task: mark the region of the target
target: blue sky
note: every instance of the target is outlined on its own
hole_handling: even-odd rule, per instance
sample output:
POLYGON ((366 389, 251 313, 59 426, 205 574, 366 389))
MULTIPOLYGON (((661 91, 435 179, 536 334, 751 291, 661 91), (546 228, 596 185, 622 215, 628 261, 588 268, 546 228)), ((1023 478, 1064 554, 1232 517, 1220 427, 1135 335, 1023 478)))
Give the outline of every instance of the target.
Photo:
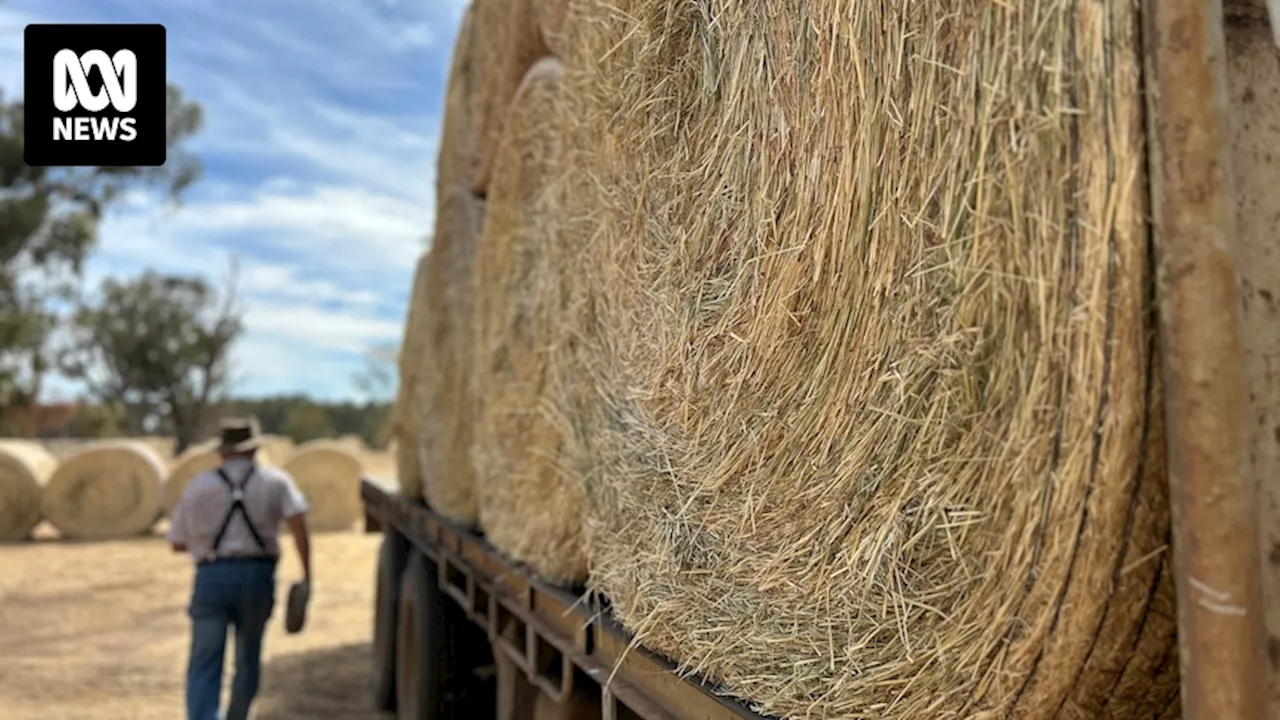
MULTIPOLYGON (((433 224, 435 168, 445 86, 452 45, 466 2, 457 0, 8 0, 0 4, 0 85, 8 97, 22 94, 22 29, 29 22, 159 22, 167 26, 169 79, 205 108, 205 128, 188 146, 205 162, 205 174, 176 209, 159 196, 131 196, 107 217, 85 276, 89 288, 106 276, 129 277, 147 269, 225 279, 230 255, 238 256, 240 297, 246 308, 247 333, 235 351, 235 395, 299 392, 330 399, 359 397, 350 379, 362 367, 364 350, 380 342, 399 342, 413 268, 433 224)), ((75 386, 55 381, 53 393, 68 397, 75 386)))

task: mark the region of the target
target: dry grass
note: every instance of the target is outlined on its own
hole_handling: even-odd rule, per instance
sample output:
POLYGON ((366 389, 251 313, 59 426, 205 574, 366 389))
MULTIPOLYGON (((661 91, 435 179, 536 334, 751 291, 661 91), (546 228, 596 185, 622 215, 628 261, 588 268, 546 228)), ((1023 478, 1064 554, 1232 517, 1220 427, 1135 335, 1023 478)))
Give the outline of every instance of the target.
POLYGON ((551 182, 559 172, 560 130, 557 121, 562 70, 559 60, 543 59, 530 70, 512 104, 495 164, 487 202, 484 229, 476 258, 476 352, 473 381, 477 407, 473 451, 481 525, 492 544, 552 581, 573 583, 586 579, 586 562, 581 529, 582 494, 580 482, 560 468, 561 431, 544 412, 555 403, 558 367, 564 364, 561 260, 554 246, 559 237, 560 213, 551 182))
POLYGON ((471 7, 472 24, 470 31, 475 39, 472 69, 478 82, 477 91, 470 93, 471 106, 468 119, 480 130, 476 148, 478 167, 471 190, 483 196, 486 192, 494 160, 505 124, 508 107, 528 69, 540 58, 548 54, 539 30, 534 0, 474 0, 471 7))
POLYGON ((422 478, 417 449, 421 409, 417 403, 417 390, 418 370, 423 363, 422 354, 427 332, 426 321, 429 314, 426 307, 428 292, 428 253, 423 253, 416 267, 413 286, 405 327, 405 331, 398 357, 398 389, 395 404, 392 411, 391 436, 395 439, 397 478, 402 493, 410 497, 420 497, 422 493, 422 478))
POLYGON ((566 166, 575 221, 569 244, 586 248, 571 270, 583 285, 584 341, 596 395, 580 421, 592 581, 643 641, 771 712, 793 718, 1173 717, 1179 712, 1172 592, 1166 554, 1168 523, 1146 234, 1136 7, 1128 3, 891 3, 865 7, 832 1, 573 0, 566 82, 566 166))
POLYGON ((569 0, 534 0, 536 18, 543 42, 551 54, 559 58, 564 58, 567 53, 568 34, 565 25, 568 13, 569 0))
MULTIPOLYGON (((0 707, 6 720, 166 720, 183 716, 184 679, 190 631, 186 611, 193 569, 189 557, 172 554, 159 538, 87 544, 69 544, 47 541, 0 548, 0 603, 5 621, 0 624, 0 645, 5 648, 5 671, 0 674, 0 707)), ((306 630, 295 637, 284 634, 281 609, 271 620, 264 650, 263 684, 255 708, 257 720, 373 720, 388 716, 372 712, 368 686, 370 656, 367 643, 372 625, 372 580, 380 535, 321 535, 314 539, 316 585, 306 630)), ((293 552, 288 552, 279 570, 278 601, 300 574, 293 552)), ((227 689, 231 680, 229 647, 227 689)))
POLYGON ((417 403, 420 415, 418 448, 425 500, 437 511, 465 524, 475 523, 477 515, 473 473, 469 455, 472 433, 473 398, 469 382, 472 361, 473 270, 476 244, 484 215, 484 202, 462 188, 454 188, 442 194, 428 267, 425 332, 420 360, 417 403))

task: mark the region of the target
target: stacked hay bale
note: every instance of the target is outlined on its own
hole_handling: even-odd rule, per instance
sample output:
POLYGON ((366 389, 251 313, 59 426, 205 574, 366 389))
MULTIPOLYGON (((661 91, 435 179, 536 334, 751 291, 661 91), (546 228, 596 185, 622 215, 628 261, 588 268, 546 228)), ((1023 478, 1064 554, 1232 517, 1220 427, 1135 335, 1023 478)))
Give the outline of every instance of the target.
POLYGON ((418 456, 419 419, 421 409, 417 402, 418 369, 422 363, 425 334, 428 253, 424 253, 416 266, 412 291, 405 324, 405 332, 398 356, 398 387, 396 400, 392 410, 391 435, 395 448, 396 472, 400 493, 406 497, 417 498, 422 497, 422 479, 418 456))
POLYGON ((41 498, 41 513, 65 538, 91 540, 124 538, 147 533, 160 515, 162 506, 161 489, 166 469, 163 459, 147 445, 127 441, 104 441, 89 444, 61 462, 44 487, 41 498))
POLYGON ((308 527, 319 532, 349 530, 363 515, 363 507, 360 496, 360 481, 363 469, 359 456, 352 452, 349 445, 330 440, 317 440, 302 444, 283 465, 283 469, 290 474, 309 504, 308 527))
POLYGON ((417 447, 424 499, 433 509, 463 524, 475 523, 477 512, 472 468, 469 456, 474 408, 470 371, 473 360, 472 301, 475 246, 483 218, 484 202, 460 187, 445 191, 438 206, 435 236, 428 258, 424 328, 425 332, 419 360, 417 405, 421 414, 417 447))
POLYGON ((542 0, 474 0, 471 11, 472 23, 466 28, 475 40, 471 45, 469 70, 477 85, 468 102, 468 123, 474 123, 479 133, 476 139, 476 171, 470 189, 479 194, 485 194, 505 122, 508 108, 528 69, 539 59, 548 54, 538 25, 536 4, 542 0))
POLYGON ((473 120, 472 112, 479 102, 476 96, 480 93, 480 67, 476 55, 482 48, 474 39, 474 8, 469 6, 460 26, 453 50, 446 94, 437 167, 437 205, 441 196, 451 188, 483 189, 479 150, 483 128, 481 122, 473 120))
MULTIPOLYGON (((189 448, 177 458, 168 474, 163 487, 162 500, 164 515, 171 517, 188 485, 199 474, 217 468, 221 463, 221 457, 217 450, 218 440, 211 440, 189 448)), ((266 466, 276 466, 279 461, 264 443, 256 455, 256 462, 266 466)))
POLYGON ((584 340, 594 391, 578 424, 587 438, 576 466, 587 487, 591 581, 640 640, 776 715, 787 717, 1176 717, 1179 710, 1167 509, 1146 233, 1136 5, 1108 0, 1086 6, 901 3, 854 11, 834 0, 699 4, 668 0, 582 0, 571 5, 573 38, 566 64, 566 178, 576 240, 590 249, 572 269, 593 309, 584 340))
POLYGON ((552 181, 559 171, 560 131, 557 119, 562 71, 559 59, 540 60, 527 74, 508 113, 489 188, 483 232, 476 258, 476 355, 473 370, 476 405, 473 457, 480 523, 492 544, 554 582, 577 583, 587 577, 581 527, 582 492, 578 479, 565 473, 560 461, 562 426, 555 404, 569 346, 564 322, 561 270, 568 262, 556 249, 560 230, 558 203, 552 181))
POLYGON ((0 542, 14 542, 28 539, 42 517, 40 504, 41 492, 57 466, 57 459, 38 443, 18 440, 0 440, 0 542))

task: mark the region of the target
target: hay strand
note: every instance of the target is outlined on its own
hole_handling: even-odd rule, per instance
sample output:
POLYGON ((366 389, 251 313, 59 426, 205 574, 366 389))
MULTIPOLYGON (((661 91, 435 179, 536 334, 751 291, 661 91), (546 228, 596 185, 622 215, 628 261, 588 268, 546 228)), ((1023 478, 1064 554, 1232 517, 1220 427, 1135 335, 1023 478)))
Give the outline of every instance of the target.
POLYGON ((360 482, 363 470, 360 459, 348 446, 332 440, 317 440, 302 444, 284 464, 283 469, 290 474, 311 507, 307 518, 308 528, 320 532, 350 530, 363 516, 363 507, 360 496, 360 482))
POLYGON ((535 13, 534 0, 476 0, 472 5, 473 23, 469 29, 475 39, 473 43, 472 67, 479 84, 478 91, 471 94, 469 121, 479 129, 476 153, 479 168, 470 189, 481 196, 486 194, 493 162, 506 120, 508 108, 526 72, 540 58, 548 54, 541 35, 535 13))
POLYGON ((563 472, 560 464, 561 434, 552 412, 556 396, 555 371, 563 354, 560 265, 553 246, 558 237, 559 212, 552 183, 558 171, 561 141, 557 119, 562 71, 560 60, 542 59, 531 68, 512 103, 494 167, 486 208, 484 227, 476 258, 476 355, 473 381, 477 412, 473 454, 481 525, 492 544, 553 582, 574 583, 586 578, 586 560, 581 530, 582 494, 578 480, 563 472))
POLYGON ((166 469, 163 459, 147 445, 128 441, 103 441, 87 445, 59 465, 43 489, 41 500, 42 514, 65 538, 83 540, 120 539, 147 533, 162 511, 161 489, 166 469))
POLYGON ((41 519, 40 498, 42 489, 56 468, 57 459, 38 443, 18 440, 0 440, 0 542, 14 542, 28 539, 41 519))
POLYGON ((584 341, 595 392, 585 410, 577 470, 587 487, 591 581, 643 642, 780 716, 834 718, 1148 716, 1177 711, 1177 684, 1167 547, 1168 518, 1146 234, 1136 7, 1128 3, 947 6, 900 2, 856 12, 833 0, 706 4, 659 0, 584 0, 573 5, 574 42, 566 66, 566 178, 574 242, 590 249, 572 269, 592 310, 584 341))
POLYGON ((437 211, 437 224, 428 262, 423 344, 418 379, 419 436, 417 446, 424 498, 433 509, 463 524, 475 523, 477 514, 473 471, 469 456, 473 432, 473 398, 470 384, 473 350, 473 274, 475 247, 484 213, 484 202, 460 187, 446 192, 437 211))

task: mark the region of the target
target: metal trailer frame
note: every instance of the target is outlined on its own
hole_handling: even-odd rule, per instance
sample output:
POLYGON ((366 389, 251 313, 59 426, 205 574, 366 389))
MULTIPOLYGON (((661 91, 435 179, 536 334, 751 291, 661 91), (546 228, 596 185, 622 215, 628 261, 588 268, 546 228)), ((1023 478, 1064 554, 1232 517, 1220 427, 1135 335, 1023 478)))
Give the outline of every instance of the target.
MULTIPOLYGON (((1231 249, 1236 227, 1230 153, 1231 121, 1228 98, 1223 0, 1142 0, 1151 231, 1158 258, 1157 285, 1173 537, 1173 566, 1176 577, 1183 715, 1187 720, 1254 720, 1268 716, 1266 641, 1258 533, 1258 486, 1250 473, 1245 418, 1250 406, 1244 362, 1237 261, 1231 249)), ((576 668, 601 687, 602 720, 637 716, 646 720, 765 720, 738 702, 719 696, 712 685, 696 677, 681 677, 670 662, 647 651, 605 614, 511 564, 474 532, 454 525, 425 507, 366 480, 361 487, 370 526, 398 533, 437 564, 439 586, 541 692, 560 702, 572 695, 576 668)))

